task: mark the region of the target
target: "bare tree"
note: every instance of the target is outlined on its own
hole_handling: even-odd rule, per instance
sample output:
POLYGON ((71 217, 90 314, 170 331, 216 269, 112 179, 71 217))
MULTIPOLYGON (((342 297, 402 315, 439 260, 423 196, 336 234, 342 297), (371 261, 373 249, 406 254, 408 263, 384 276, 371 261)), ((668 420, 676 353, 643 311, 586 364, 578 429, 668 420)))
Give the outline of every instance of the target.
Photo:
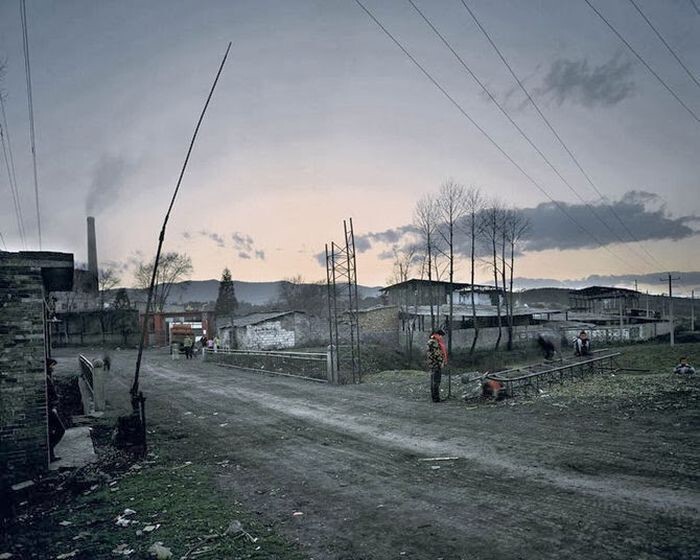
POLYGON ((438 211, 435 199, 429 195, 424 195, 417 203, 414 213, 414 223, 421 239, 421 247, 425 252, 424 268, 427 273, 429 285, 429 298, 431 321, 431 330, 435 330, 436 324, 433 300, 434 292, 432 283, 435 263, 438 219, 438 211))
POLYGON ((392 249, 394 258, 392 271, 392 275, 389 279, 389 284, 396 284, 410 280, 411 272, 415 264, 416 248, 412 243, 401 247, 394 245, 392 249))
POLYGON ((481 213, 482 232, 483 238, 487 245, 490 252, 490 261, 489 265, 493 274, 496 296, 498 336, 495 345, 494 349, 498 351, 502 337, 502 326, 501 305, 499 289, 499 246, 502 241, 502 233, 504 209, 499 201, 494 199, 488 205, 481 213))
POLYGON ((327 299, 326 290, 327 290, 326 281, 321 280, 309 283, 305 281, 300 274, 290 278, 286 278, 280 285, 279 292, 279 304, 284 310, 303 311, 319 317, 328 317, 327 299))
MULTIPOLYGON (((447 330, 448 340, 448 356, 452 356, 452 328, 454 308, 454 282, 455 260, 455 234, 458 233, 457 226, 467 212, 467 198, 464 186, 449 179, 441 185, 437 200, 437 207, 442 224, 438 231, 447 249, 447 261, 449 280, 449 306, 447 330)), ((448 397, 451 392, 451 380, 448 376, 448 397)))
POLYGON ((106 267, 104 268, 100 268, 98 276, 98 285, 101 309, 104 309, 105 305, 105 300, 107 293, 118 285, 122 281, 115 269, 111 267, 106 267))
MULTIPOLYGON (((168 252, 161 255, 157 272, 156 277, 153 299, 155 308, 162 313, 169 297, 172 288, 175 283, 185 280, 191 276, 193 269, 190 257, 186 254, 174 252, 168 252)), ((150 282, 153 271, 154 262, 153 260, 148 263, 139 263, 135 273, 135 287, 148 290, 150 286, 150 282)))
POLYGON ((484 200, 479 189, 472 186, 465 192, 465 203, 467 220, 465 229, 469 239, 470 249, 470 277, 471 289, 470 300, 472 312, 472 323, 474 334, 470 350, 470 356, 474 353, 478 339, 479 333, 476 310, 474 287, 475 279, 476 257, 476 250, 477 242, 481 235, 481 224, 480 217, 484 204, 484 200))
POLYGON ((508 349, 512 351, 513 343, 513 309, 514 305, 513 290, 513 285, 515 258, 518 246, 522 240, 526 237, 530 229, 530 222, 523 214, 515 210, 511 210, 507 213, 504 226, 505 238, 509 247, 509 278, 508 293, 507 297, 509 301, 508 330, 508 349))

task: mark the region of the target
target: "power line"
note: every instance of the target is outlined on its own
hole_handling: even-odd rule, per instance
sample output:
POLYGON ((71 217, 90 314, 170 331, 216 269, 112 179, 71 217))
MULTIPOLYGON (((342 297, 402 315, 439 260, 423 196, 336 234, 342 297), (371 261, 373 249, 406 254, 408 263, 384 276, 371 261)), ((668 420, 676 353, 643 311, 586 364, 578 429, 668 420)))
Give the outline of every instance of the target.
POLYGON ((24 227, 24 223, 19 192, 16 183, 16 178, 14 172, 14 166, 10 150, 10 156, 8 159, 9 134, 7 127, 4 108, 4 102, 0 93, 0 107, 2 110, 3 121, 0 125, 0 142, 2 146, 3 155, 8 176, 8 182, 10 186, 19 235, 23 246, 26 250, 26 233, 24 227), (5 134, 8 133, 8 143, 5 142, 5 134))
MULTIPOLYGON (((606 198, 593 180, 591 176, 584 168, 577 157, 569 147, 547 117, 545 116, 540 107, 495 42, 475 14, 464 0, 460 1, 475 23, 499 57, 502 62, 536 111, 539 116, 558 141, 587 181, 590 186, 598 195, 602 199, 606 198)), ((659 261, 635 236, 611 204, 608 208, 622 226, 633 241, 637 243, 650 258, 658 264, 661 268, 665 268, 659 261)))
POLYGON ((430 81, 458 110, 491 143, 511 164, 541 192, 566 216, 584 233, 588 235, 592 239, 602 248, 609 252, 612 256, 622 261, 628 268, 630 265, 617 255, 608 247, 601 242, 595 235, 586 228, 557 201, 553 198, 542 185, 529 174, 485 131, 447 91, 408 51, 381 23, 363 3, 359 0, 354 0, 358 5, 392 41, 430 81))
POLYGON ((638 4, 633 0, 629 0, 630 2, 640 15, 654 32, 662 43, 688 75, 695 84, 700 88, 700 83, 696 77, 692 73, 679 57, 673 48, 669 44, 640 8, 638 4))
MULTIPOLYGON (((534 142, 530 137, 515 121, 508 112, 487 87, 472 70, 469 66, 423 12, 417 7, 413 0, 408 0, 409 3, 421 17, 459 62, 461 65, 486 94, 493 103, 508 120, 511 124, 569 189, 583 204, 600 223, 607 228, 610 233, 622 243, 626 243, 614 229, 603 219, 592 205, 588 203, 560 172, 557 168, 534 142)), ((639 256, 649 264, 652 264, 644 255, 638 254, 635 250, 635 257, 639 256)))
POLYGON ((695 10, 700 17, 700 7, 696 4, 695 0, 689 0, 692 6, 695 10))
POLYGON ((694 118, 696 122, 700 123, 700 117, 687 105, 683 101, 675 92, 651 67, 644 59, 605 17, 593 5, 589 0, 583 0, 591 9, 626 46, 645 67, 692 117, 694 118))
POLYGON ((5 242, 4 238, 1 232, 0 233, 0 241, 2 241, 3 246, 6 251, 7 251, 7 246, 5 242))
POLYGON ((42 250, 42 241, 41 220, 39 198, 39 191, 36 154, 35 131, 35 127, 33 105, 33 98, 31 80, 31 72, 28 35, 28 24, 26 12, 26 4, 25 0, 20 0, 20 4, 23 38, 23 44, 28 106, 30 130, 30 138, 33 166, 33 172, 35 196, 39 249, 42 250))

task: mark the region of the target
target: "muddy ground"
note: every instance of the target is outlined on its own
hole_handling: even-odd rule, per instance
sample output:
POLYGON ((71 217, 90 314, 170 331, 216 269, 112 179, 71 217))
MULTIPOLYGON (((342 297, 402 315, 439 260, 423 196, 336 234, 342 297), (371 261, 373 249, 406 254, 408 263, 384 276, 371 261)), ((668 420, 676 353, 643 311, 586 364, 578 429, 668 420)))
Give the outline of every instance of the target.
MULTIPOLYGON (((497 403, 430 402, 425 381, 414 374, 385 373, 357 386, 333 386, 216 366, 198 361, 172 361, 164 353, 148 352, 142 370, 142 388, 147 397, 149 429, 161 438, 176 441, 183 461, 212 464, 217 468, 218 492, 231 495, 313 559, 600 558, 700 558, 700 498, 698 474, 700 384, 697 378, 686 384, 665 373, 657 375, 622 374, 569 387, 553 388, 546 395, 497 403), (424 460, 437 457, 452 457, 445 461, 424 460), (654 390, 627 390, 636 385, 654 390), (596 397, 602 386, 608 397, 596 397)), ((109 389, 111 415, 126 409, 134 358, 133 352, 114 352, 109 389)))

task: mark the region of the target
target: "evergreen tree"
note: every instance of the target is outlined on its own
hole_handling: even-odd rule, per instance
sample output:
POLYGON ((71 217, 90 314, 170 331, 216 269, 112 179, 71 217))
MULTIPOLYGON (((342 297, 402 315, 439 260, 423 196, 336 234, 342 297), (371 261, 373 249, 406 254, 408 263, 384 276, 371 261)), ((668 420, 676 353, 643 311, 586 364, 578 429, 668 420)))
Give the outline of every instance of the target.
POLYGON ((215 312, 218 318, 228 318, 231 324, 230 337, 230 343, 231 347, 235 347, 235 338, 233 330, 233 317, 238 304, 235 294, 234 284, 232 279, 230 270, 226 268, 222 272, 222 277, 219 283, 219 288, 218 295, 215 307, 215 312))
POLYGON ((129 297, 127 292, 125 288, 119 288, 116 294, 112 304, 113 308, 118 310, 125 309, 131 309, 131 305, 129 297))

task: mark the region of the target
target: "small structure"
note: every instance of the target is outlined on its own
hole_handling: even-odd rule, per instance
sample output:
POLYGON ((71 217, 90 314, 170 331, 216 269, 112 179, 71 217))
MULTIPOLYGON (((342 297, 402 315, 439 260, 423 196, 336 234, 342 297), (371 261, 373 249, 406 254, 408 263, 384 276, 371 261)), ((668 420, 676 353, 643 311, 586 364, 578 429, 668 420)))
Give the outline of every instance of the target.
MULTIPOLYGON (((146 344, 152 346, 170 346, 172 337, 171 334, 172 329, 177 325, 186 325, 190 326, 196 339, 198 339, 203 335, 210 337, 214 337, 216 330, 216 325, 213 312, 208 310, 194 310, 190 311, 157 312, 149 314, 148 332, 146 344)), ((139 328, 142 327, 145 315, 141 314, 139 318, 139 328)))
POLYGON ((47 410, 46 359, 52 354, 49 324, 49 306, 50 292, 71 290, 73 279, 73 254, 51 252, 0 252, 0 503, 7 503, 6 493, 13 484, 29 479, 48 470, 49 461, 47 410))
POLYGON ((445 304, 448 300, 451 288, 457 290, 471 288, 470 284, 456 282, 452 283, 435 280, 431 281, 420 279, 411 279, 385 287, 380 290, 387 305, 409 306, 436 305, 440 305, 445 304))
POLYGON ((269 350, 298 347, 321 340, 327 335, 327 321, 312 317, 301 311, 278 311, 280 312, 255 313, 233 319, 233 324, 229 321, 220 323, 218 331, 224 348, 229 347, 252 350, 269 350))

